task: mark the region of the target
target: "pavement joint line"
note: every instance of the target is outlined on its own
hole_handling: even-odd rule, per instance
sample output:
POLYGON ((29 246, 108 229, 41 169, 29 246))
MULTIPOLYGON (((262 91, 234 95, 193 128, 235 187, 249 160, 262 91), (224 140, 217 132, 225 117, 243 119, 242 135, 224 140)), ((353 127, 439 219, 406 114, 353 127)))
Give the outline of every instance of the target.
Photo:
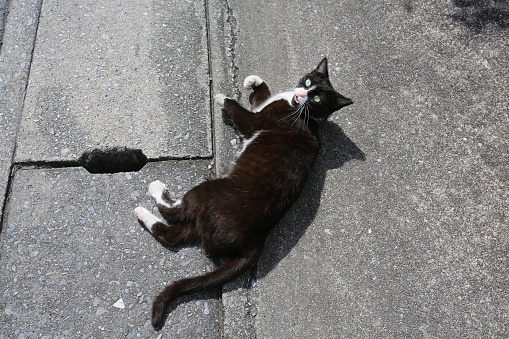
MULTIPOLYGON (((256 309, 255 302, 253 297, 251 293, 245 293, 246 299, 244 305, 246 312, 245 318, 250 318, 249 323, 251 331, 252 338, 254 339, 258 338, 255 324, 255 320, 252 315, 253 313, 253 309, 256 309)), ((248 273, 248 279, 246 289, 249 291, 256 283, 258 272, 258 261, 251 269, 248 273)))
POLYGON ((215 123, 214 114, 214 104, 213 95, 214 97, 213 88, 213 78, 212 61, 211 30, 209 2, 210 1, 204 0, 205 20, 205 26, 207 42, 207 53, 209 84, 209 105, 210 123, 212 155, 215 159, 216 147, 216 140, 214 127, 215 123))

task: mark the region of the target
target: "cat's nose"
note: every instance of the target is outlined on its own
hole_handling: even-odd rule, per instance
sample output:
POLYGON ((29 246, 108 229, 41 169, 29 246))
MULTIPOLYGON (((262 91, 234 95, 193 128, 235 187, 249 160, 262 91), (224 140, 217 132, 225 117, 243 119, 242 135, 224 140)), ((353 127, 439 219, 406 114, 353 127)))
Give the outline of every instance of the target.
POLYGON ((301 97, 305 97, 307 93, 307 91, 305 89, 301 88, 297 88, 296 91, 296 96, 301 97))

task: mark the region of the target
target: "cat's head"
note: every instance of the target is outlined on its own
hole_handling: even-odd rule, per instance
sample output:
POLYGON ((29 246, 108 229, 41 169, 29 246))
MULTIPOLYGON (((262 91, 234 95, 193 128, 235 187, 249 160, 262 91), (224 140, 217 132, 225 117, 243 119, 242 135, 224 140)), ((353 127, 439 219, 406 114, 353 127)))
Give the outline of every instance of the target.
POLYGON ((343 107, 348 106, 354 102, 350 99, 345 97, 335 90, 332 86, 329 80, 327 58, 324 58, 315 69, 301 78, 298 83, 297 87, 294 91, 293 104, 304 109, 306 107, 310 115, 316 118, 327 118, 329 115, 343 107))

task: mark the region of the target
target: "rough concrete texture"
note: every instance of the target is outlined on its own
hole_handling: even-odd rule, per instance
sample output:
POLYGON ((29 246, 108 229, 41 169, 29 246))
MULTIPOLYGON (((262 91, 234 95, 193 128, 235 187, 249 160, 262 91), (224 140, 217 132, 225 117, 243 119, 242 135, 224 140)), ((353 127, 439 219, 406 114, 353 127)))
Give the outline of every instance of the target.
POLYGON ((93 1, 72 2, 47 1, 43 3, 20 132, 16 162, 43 161, 75 161, 87 150, 123 147, 142 150, 148 158, 211 156, 209 77, 205 11, 203 2, 188 2, 147 0, 132 2, 126 1, 97 3, 93 1))
POLYGON ((5 188, 10 186, 0 237, 0 337, 151 337, 306 338, 381 337, 466 338, 509 337, 509 245, 507 212, 509 168, 509 106, 507 95, 509 68, 509 4, 505 1, 388 1, 274 1, 267 3, 240 0, 195 2, 61 2, 44 0, 38 27, 38 1, 10 1, 0 58, 15 65, 1 64, 2 94, 0 116, 8 138, 2 149, 5 188), (170 184, 176 195, 203 179, 211 170, 220 175, 229 165, 241 143, 223 123, 220 110, 209 103, 209 91, 240 99, 247 107, 248 92, 240 88, 246 75, 257 74, 267 81, 274 92, 292 88, 302 74, 312 69, 327 55, 332 84, 356 103, 335 114, 322 130, 323 151, 301 198, 267 240, 265 251, 256 269, 223 288, 220 302, 214 292, 192 295, 173 310, 161 334, 151 331, 149 321, 150 302, 160 288, 171 280, 213 269, 211 264, 196 248, 169 253, 138 225, 131 214, 135 206, 154 207, 146 193, 148 183, 157 178, 170 184), (214 157, 206 160, 177 160, 165 163, 150 162, 140 172, 92 175, 80 168, 40 168, 40 160, 52 165, 71 166, 86 150, 113 146, 140 148, 150 159, 214 157), (8 181, 14 149, 18 148, 14 176, 8 181), (36 38, 33 62, 30 44, 36 38), (121 298, 125 308, 113 306, 121 298))
MULTIPOLYGON (((353 98, 355 104, 336 114, 323 134, 324 150, 312 179, 301 199, 267 242, 265 253, 258 267, 258 282, 250 294, 256 306, 255 329, 258 338, 398 337, 506 337, 508 333, 508 224, 506 207, 509 196, 507 188, 508 172, 508 35, 507 25, 486 21, 478 27, 468 24, 476 19, 476 5, 456 6, 454 1, 399 2, 389 1, 343 1, 332 6, 329 2, 285 2, 285 10, 278 10, 278 3, 261 7, 252 2, 230 1, 239 28, 235 56, 241 79, 253 72, 276 86, 292 86, 303 71, 311 70, 323 55, 329 57, 332 82, 344 94, 353 98), (350 157, 362 159, 362 153, 367 160, 346 162, 350 157)), ((506 4, 486 2, 487 6, 497 7, 507 24, 509 11, 506 4)))
MULTIPOLYGON (((13 179, 12 192, 1 237, 0 292, 2 303, 0 318, 0 337, 40 337, 50 335, 55 337, 136 338, 162 337, 152 329, 150 322, 151 302, 157 293, 172 280, 203 273, 212 269, 213 265, 198 249, 191 248, 172 253, 162 246, 143 228, 136 222, 131 210, 140 203, 151 210, 155 203, 146 194, 149 182, 159 179, 165 181, 176 198, 209 175, 208 163, 202 161, 151 163, 139 172, 104 175, 92 175, 81 169, 19 169, 13 179)), ((214 291, 185 299, 169 316, 164 332, 165 336, 183 338, 218 337, 222 326, 221 304, 214 291)))

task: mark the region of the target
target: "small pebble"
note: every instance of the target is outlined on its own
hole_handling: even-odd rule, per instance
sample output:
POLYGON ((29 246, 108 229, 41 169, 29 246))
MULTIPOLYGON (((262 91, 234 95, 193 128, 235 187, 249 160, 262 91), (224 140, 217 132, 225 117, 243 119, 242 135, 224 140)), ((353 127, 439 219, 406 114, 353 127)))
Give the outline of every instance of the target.
POLYGON ((106 309, 102 307, 99 307, 96 312, 96 316, 100 316, 106 312, 106 309))
POLYGON ((122 299, 120 299, 114 304, 113 305, 113 306, 120 309, 124 309, 125 307, 125 305, 122 299))

